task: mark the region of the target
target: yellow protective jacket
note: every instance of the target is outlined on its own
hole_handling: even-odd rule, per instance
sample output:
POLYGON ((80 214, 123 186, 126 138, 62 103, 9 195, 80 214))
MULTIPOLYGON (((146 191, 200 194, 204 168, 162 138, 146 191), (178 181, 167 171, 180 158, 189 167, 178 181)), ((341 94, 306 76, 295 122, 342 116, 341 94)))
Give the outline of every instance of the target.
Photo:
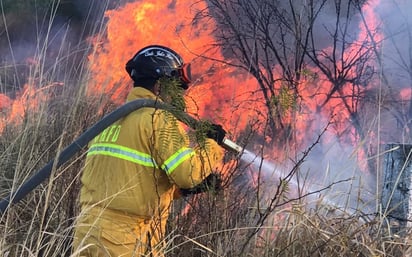
MULTIPOLYGON (((136 243, 134 236, 124 236, 136 227, 142 227, 142 222, 149 223, 154 221, 162 223, 163 231, 170 205, 175 195, 176 188, 191 188, 202 182, 211 172, 223 158, 223 150, 212 139, 206 139, 206 144, 202 147, 190 147, 188 137, 181 124, 172 114, 164 110, 145 107, 133 112, 110 126, 94 139, 89 145, 85 167, 81 179, 82 186, 80 196, 80 202, 82 206, 82 215, 90 217, 81 219, 76 229, 77 236, 87 234, 84 230, 89 229, 92 220, 98 232, 94 237, 107 235, 105 239, 115 238, 121 244, 136 243)), ((150 91, 140 87, 135 87, 129 94, 127 100, 144 99, 151 99, 160 100, 150 91)), ((76 238, 74 244, 78 246, 81 238, 76 238)), ((158 238, 160 235, 151 235, 158 238)))

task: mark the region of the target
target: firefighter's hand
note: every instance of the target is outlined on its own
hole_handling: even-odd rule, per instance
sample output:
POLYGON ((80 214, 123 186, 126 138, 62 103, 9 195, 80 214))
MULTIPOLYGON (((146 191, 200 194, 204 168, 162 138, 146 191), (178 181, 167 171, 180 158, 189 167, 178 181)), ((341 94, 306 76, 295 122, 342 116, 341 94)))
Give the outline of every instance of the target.
POLYGON ((211 124, 206 134, 207 137, 212 139, 216 141, 219 145, 221 145, 226 135, 226 132, 221 125, 217 124, 211 124))
POLYGON ((180 189, 181 193, 183 196, 187 196, 201 193, 206 192, 211 192, 215 193, 221 190, 222 188, 222 180, 219 174, 215 173, 212 173, 207 177, 198 185, 192 188, 188 189, 180 189))

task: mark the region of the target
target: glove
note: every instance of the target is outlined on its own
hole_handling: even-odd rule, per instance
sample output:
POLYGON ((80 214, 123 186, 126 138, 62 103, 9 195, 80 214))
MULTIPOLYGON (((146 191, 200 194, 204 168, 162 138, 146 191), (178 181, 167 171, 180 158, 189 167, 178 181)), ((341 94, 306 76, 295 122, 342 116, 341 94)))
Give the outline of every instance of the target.
POLYGON ((217 192, 221 190, 222 188, 222 180, 219 174, 213 173, 212 173, 207 177, 198 185, 192 188, 188 189, 180 189, 181 193, 183 196, 187 196, 201 193, 209 191, 212 192, 217 192))
POLYGON ((226 132, 221 125, 217 124, 211 124, 210 127, 206 133, 206 137, 210 138, 214 140, 220 145, 221 145, 226 135, 226 132))

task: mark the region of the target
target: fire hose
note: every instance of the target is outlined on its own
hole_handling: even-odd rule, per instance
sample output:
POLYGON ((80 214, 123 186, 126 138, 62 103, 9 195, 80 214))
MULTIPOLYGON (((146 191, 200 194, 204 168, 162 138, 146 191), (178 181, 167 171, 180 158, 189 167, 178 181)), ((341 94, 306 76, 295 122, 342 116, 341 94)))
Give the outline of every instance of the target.
MULTIPOLYGON (((59 153, 54 159, 50 161, 42 168, 13 192, 6 196, 0 203, 0 214, 5 213, 9 206, 18 202, 26 196, 30 192, 51 175, 52 170, 56 169, 66 162, 78 152, 84 148, 89 142, 117 120, 140 108, 148 107, 166 110, 170 112, 179 120, 192 128, 196 128, 199 121, 182 111, 180 111, 168 104, 154 100, 144 99, 139 99, 137 100, 131 101, 121 106, 101 119, 101 120, 87 130, 68 146, 59 153)), ((221 146, 227 150, 237 153, 241 153, 244 149, 234 142, 226 138, 224 138, 221 146)))

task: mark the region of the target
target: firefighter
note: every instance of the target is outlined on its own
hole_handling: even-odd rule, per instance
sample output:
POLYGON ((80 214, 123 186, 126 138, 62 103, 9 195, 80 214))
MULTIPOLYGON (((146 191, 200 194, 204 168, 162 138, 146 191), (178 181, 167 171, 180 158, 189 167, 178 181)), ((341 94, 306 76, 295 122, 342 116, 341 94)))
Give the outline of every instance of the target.
MULTIPOLYGON (((181 196, 183 192, 202 192, 210 188, 219 187, 219 177, 212 171, 223 158, 223 148, 219 147, 226 133, 220 125, 212 124, 205 133, 202 143, 192 144, 181 123, 169 111, 145 107, 131 113, 110 126, 90 142, 85 165, 81 179, 81 189, 80 196, 81 212, 76 223, 73 247, 74 256, 163 256, 166 222, 173 199, 181 196)), ((127 101, 138 99, 152 99, 177 105, 182 104, 183 95, 190 83, 190 65, 184 63, 180 55, 168 47, 157 45, 150 45, 137 52, 134 57, 127 62, 126 69, 135 85, 128 94, 127 101)))

